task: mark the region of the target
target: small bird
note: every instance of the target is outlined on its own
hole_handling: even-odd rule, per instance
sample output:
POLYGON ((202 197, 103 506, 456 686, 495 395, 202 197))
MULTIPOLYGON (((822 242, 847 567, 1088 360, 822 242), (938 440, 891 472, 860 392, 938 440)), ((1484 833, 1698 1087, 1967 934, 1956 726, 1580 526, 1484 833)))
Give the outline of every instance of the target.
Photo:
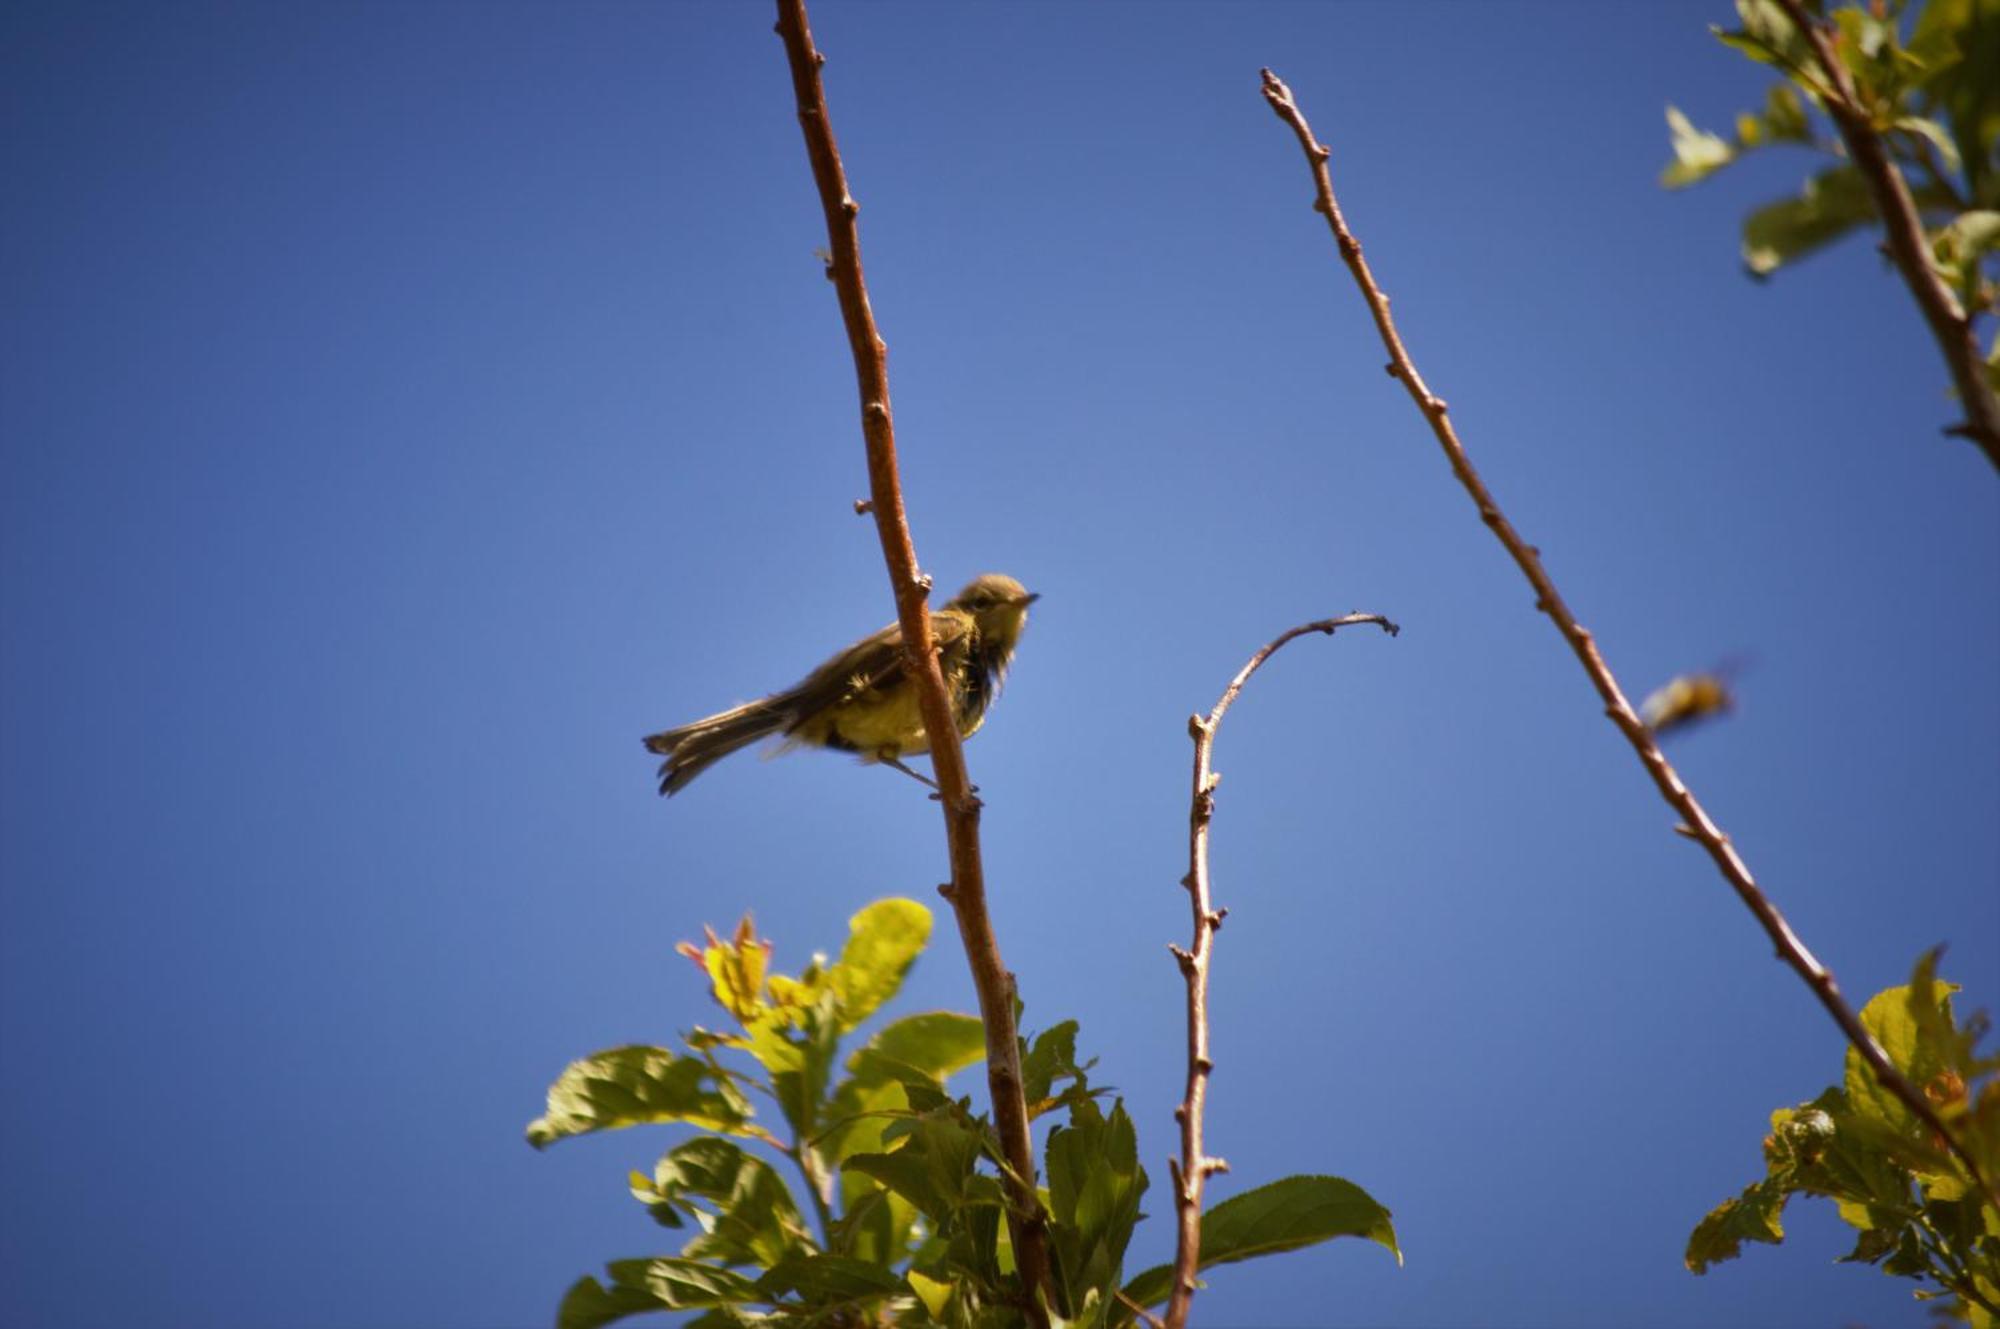
POLYGON ((1639 708, 1640 719, 1656 737, 1687 728, 1734 709, 1735 698, 1730 681, 1735 669, 1724 664, 1709 672, 1679 675, 1646 697, 1639 708))
MULTIPOLYGON (((659 769, 661 794, 672 795, 720 758, 768 736, 783 736, 783 750, 810 745, 857 753, 864 762, 887 764, 934 788, 936 783, 902 763, 901 756, 928 752, 929 746, 914 682, 906 676, 900 625, 892 624, 838 652, 793 688, 645 738, 646 749, 665 758, 659 769)), ((960 737, 969 737, 981 726, 987 709, 1000 688, 1026 622, 1028 606, 1040 597, 1004 574, 978 576, 930 617, 943 674, 960 737)))

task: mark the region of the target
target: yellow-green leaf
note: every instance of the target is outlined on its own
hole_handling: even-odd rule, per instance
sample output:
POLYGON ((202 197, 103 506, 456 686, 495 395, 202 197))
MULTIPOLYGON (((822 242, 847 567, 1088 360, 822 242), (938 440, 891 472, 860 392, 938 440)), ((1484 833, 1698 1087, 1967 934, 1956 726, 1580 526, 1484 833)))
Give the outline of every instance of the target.
POLYGON ((1680 188, 1698 181, 1729 163, 1736 155, 1730 144, 1718 135, 1699 129, 1676 107, 1669 105, 1665 110, 1671 136, 1670 146, 1675 159, 1661 174, 1660 183, 1667 188, 1680 188))
MULTIPOLYGON (((1341 1236, 1363 1237, 1383 1245, 1403 1263, 1389 1211, 1353 1183, 1330 1176, 1292 1176, 1231 1198, 1201 1215, 1200 1268, 1295 1249, 1341 1236)), ((1142 1272, 1124 1287, 1125 1298, 1146 1307, 1164 1301, 1171 1290, 1172 1270, 1164 1264, 1142 1272)))
POLYGON ((850 920, 850 936, 839 959, 826 974, 837 1001, 837 1023, 842 1032, 858 1025, 898 991, 908 970, 928 942, 932 921, 930 911, 912 899, 885 899, 868 905, 850 920))
POLYGON ((546 1113, 527 1127, 527 1139, 538 1149, 562 1138, 634 1125, 681 1122, 724 1133, 769 1138, 751 1122, 751 1106, 733 1084, 702 1060, 681 1057, 659 1047, 632 1045, 596 1053, 570 1064, 549 1090, 546 1113))

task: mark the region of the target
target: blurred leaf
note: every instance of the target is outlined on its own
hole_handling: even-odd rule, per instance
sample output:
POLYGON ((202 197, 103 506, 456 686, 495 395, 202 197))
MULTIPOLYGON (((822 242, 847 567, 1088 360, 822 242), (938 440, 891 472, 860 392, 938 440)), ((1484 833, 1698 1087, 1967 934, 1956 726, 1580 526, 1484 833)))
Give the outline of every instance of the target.
POLYGON ((963 1207, 953 1226, 947 1248, 947 1264, 983 1286, 996 1289, 1015 1269, 1010 1233, 1004 1221, 1005 1207, 997 1179, 981 1176, 973 1180, 984 1185, 968 1188, 968 1196, 981 1202, 963 1207))
POLYGON ((766 1300, 754 1282, 726 1268, 696 1260, 667 1257, 616 1261, 606 1267, 616 1289, 648 1292, 656 1301, 655 1309, 690 1309, 766 1300))
MULTIPOLYGON (((1389 1212, 1353 1183, 1327 1176, 1292 1176, 1234 1197, 1202 1214, 1200 1268, 1298 1248, 1342 1236, 1364 1237, 1385 1246, 1402 1262, 1389 1212)), ((1125 1295, 1138 1305, 1151 1306, 1165 1300, 1172 1289, 1172 1267, 1163 1264, 1143 1272, 1126 1285, 1125 1295)))
POLYGON ((757 1283, 767 1299, 774 1300, 788 1294, 796 1294, 818 1313, 837 1305, 877 1300, 907 1292, 902 1277, 889 1270, 854 1258, 823 1254, 795 1254, 760 1278, 757 1283))
POLYGON ((868 905, 850 920, 850 935, 839 960, 827 971, 827 982, 836 996, 839 1027, 843 1032, 858 1025, 898 991, 909 968, 927 944, 932 924, 931 914, 923 905, 909 899, 885 899, 868 905))
POLYGON ((985 1047, 983 1026, 977 1017, 957 1012, 935 1011, 906 1016, 883 1027, 849 1062, 849 1070, 861 1075, 863 1064, 878 1057, 883 1068, 892 1063, 940 1084, 952 1074, 983 1059, 985 1047))
POLYGON ((1864 109, 1892 103, 1901 91, 1905 78, 1921 72, 1921 66, 1902 51, 1897 41, 1894 23, 1855 6, 1844 6, 1833 13, 1835 50, 1848 70, 1864 109))
POLYGON ((760 1028, 753 1037, 753 1052, 770 1072, 773 1093, 796 1139, 808 1138, 818 1130, 822 1105, 839 1047, 839 1028, 834 1018, 832 995, 824 993, 819 1007, 811 1012, 794 1012, 800 1023, 797 1029, 760 1028))
POLYGON ((731 941, 723 942, 711 928, 705 928, 706 946, 683 942, 676 949, 700 966, 709 977, 711 995, 716 1002, 747 1026, 755 1023, 763 1013, 765 980, 772 943, 755 939, 753 917, 747 912, 740 921, 731 941))
POLYGON ((558 1309, 556 1329, 594 1329, 630 1315, 671 1308, 643 1287, 627 1287, 614 1284, 607 1288, 586 1275, 568 1289, 558 1309))
POLYGON ((1922 116, 1907 115, 1896 118, 1891 127, 1919 137, 1929 142, 1937 151, 1946 169, 1955 172, 1961 168, 1960 156, 1957 146, 1944 126, 1932 119, 1922 116))
POLYGON ((1763 276, 1837 239, 1856 227, 1875 220, 1872 200, 1859 172, 1849 164, 1825 170, 1805 183, 1799 196, 1756 209, 1744 222, 1742 251, 1745 263, 1754 275, 1763 276))
POLYGON ((884 1267, 900 1265, 909 1254, 918 1210, 905 1199, 882 1187, 875 1180, 859 1172, 843 1170, 839 1178, 842 1217, 833 1225, 828 1244, 830 1253, 846 1255, 884 1267))
POLYGON ((1932 250, 1938 269, 1953 286, 1963 292, 1977 283, 1980 262, 2000 248, 2000 212, 1976 210, 1961 214, 1950 224, 1937 230, 1931 237, 1932 250))
POLYGON ((945 1306, 952 1294, 952 1284, 933 1279, 912 1269, 905 1276, 910 1287, 922 1302, 933 1320, 943 1318, 945 1306))
POLYGON ((1668 188, 1680 188, 1699 181, 1732 161, 1736 153, 1727 141, 1715 134, 1699 129, 1677 108, 1670 104, 1665 110, 1671 137, 1670 146, 1675 159, 1662 172, 1659 183, 1668 188))
POLYGON ((1908 49, 1923 68, 1920 86, 1948 121, 1973 202, 1979 207, 2000 207, 2000 171, 1995 171, 1996 146, 2000 144, 2000 81, 1991 72, 2000 66, 2000 21, 1996 21, 1991 0, 1928 0, 1917 16, 1908 49))
POLYGON ((562 1138, 634 1125, 680 1122, 729 1134, 769 1140, 768 1134, 750 1121, 752 1109, 739 1090, 702 1060, 681 1057, 659 1047, 632 1045, 600 1052, 571 1063, 549 1090, 545 1115, 527 1126, 527 1140, 538 1149, 562 1138))
POLYGON ((752 1265, 769 1269, 811 1244, 810 1232, 785 1184, 772 1167, 726 1140, 707 1136, 686 1141, 661 1158, 647 1187, 633 1191, 657 1216, 672 1215, 671 1226, 680 1226, 680 1212, 695 1218, 703 1230, 681 1250, 684 1257, 708 1259, 727 1265, 752 1265), (712 1208, 696 1205, 697 1199, 711 1201, 712 1208))
POLYGON ((1781 1215, 1792 1191, 1784 1184, 1766 1179, 1747 1186, 1739 1196, 1725 1201, 1703 1218, 1690 1235, 1683 1261, 1691 1273, 1702 1274, 1713 1265, 1737 1257, 1745 1240, 1779 1245, 1784 1237, 1781 1215))
POLYGON ((1765 110, 1761 113, 1740 112, 1736 121, 1736 140, 1732 147, 1738 153, 1776 142, 1792 142, 1809 143, 1813 141, 1809 122, 1798 94, 1789 82, 1776 82, 1767 89, 1765 110))
POLYGON ((1780 82, 1772 85, 1767 91, 1765 108, 1762 118, 1764 129, 1773 140, 1806 142, 1811 140, 1810 127, 1803 103, 1798 93, 1790 83, 1780 82))
POLYGON ((894 1080, 866 1080, 856 1077, 842 1082, 833 1095, 826 1112, 827 1124, 811 1145, 829 1167, 837 1167, 853 1154, 882 1152, 885 1146, 884 1130, 893 1116, 907 1114, 910 1110, 904 1087, 894 1080))
POLYGON ((1803 39, 1781 6, 1773 0, 1737 0, 1736 7, 1742 28, 1732 31, 1711 28, 1718 40, 1758 62, 1789 70, 1800 68, 1808 53, 1803 39))

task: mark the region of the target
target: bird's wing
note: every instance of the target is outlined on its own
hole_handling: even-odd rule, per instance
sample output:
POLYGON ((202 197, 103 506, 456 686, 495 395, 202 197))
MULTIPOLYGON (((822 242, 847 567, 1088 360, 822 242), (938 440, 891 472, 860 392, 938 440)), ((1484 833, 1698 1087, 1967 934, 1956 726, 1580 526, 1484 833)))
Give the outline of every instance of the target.
MULTIPOLYGON (((786 732, 795 732, 810 718, 831 707, 844 705, 872 691, 890 689, 901 682, 905 674, 900 626, 893 623, 843 651, 824 664, 793 690, 795 719, 786 732)), ((971 630, 971 616, 960 613, 932 613, 932 631, 942 651, 971 630)))

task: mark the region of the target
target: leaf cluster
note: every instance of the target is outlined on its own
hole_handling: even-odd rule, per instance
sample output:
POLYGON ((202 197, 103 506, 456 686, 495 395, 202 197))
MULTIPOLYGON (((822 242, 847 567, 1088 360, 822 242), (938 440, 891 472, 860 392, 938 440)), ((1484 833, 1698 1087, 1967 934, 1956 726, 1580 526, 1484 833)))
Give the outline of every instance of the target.
MULTIPOLYGON (((1844 1080, 1804 1105, 1774 1111, 1763 1147, 1768 1174, 1710 1212, 1692 1232, 1684 1259, 1696 1274, 1740 1254, 1743 1241, 1777 1244, 1783 1240, 1782 1211, 1795 1194, 1833 1198, 1841 1218, 1860 1233, 1845 1261, 1877 1265, 1886 1273, 1925 1281, 1915 1296, 1939 1302, 1938 1312, 1983 1329, 2000 1327, 2000 1212, 1943 1145, 1903 1103, 1883 1088, 1857 1051, 1847 1049, 1844 1080)), ((1951 1011, 1956 985, 1937 980, 1935 951, 1920 959, 1911 983, 1878 993, 1859 1016, 1899 1069, 1920 1087, 1989 1177, 2000 1169, 2000 1056, 1981 1056, 1976 1046, 1989 1027, 1983 1013, 1959 1023, 1951 1011)))
MULTIPOLYGON (((526 1132, 536 1148, 572 1136, 642 1124, 681 1123, 704 1131, 669 1149, 649 1173, 632 1173, 630 1191, 660 1226, 690 1234, 676 1254, 614 1261, 571 1287, 558 1312, 558 1329, 591 1329, 643 1311, 699 1311, 695 1326, 882 1325, 1006 1329, 1029 1322, 1009 1238, 1004 1155, 988 1119, 944 1088, 950 1074, 983 1059, 984 1029, 974 1016, 932 1011, 891 1020, 843 1059, 842 1042, 894 995, 930 936, 931 914, 916 901, 889 899, 861 910, 837 962, 817 959, 798 976, 770 972, 770 949, 746 918, 730 938, 683 945, 736 1029, 689 1031, 679 1051, 646 1045, 615 1048, 573 1062, 549 1090, 547 1110, 526 1132), (802 1210, 780 1170, 736 1141, 754 1142, 796 1171, 809 1208, 802 1210), (758 1098, 774 1103, 782 1129, 758 1121, 758 1098)), ((1122 1266, 1148 1184, 1131 1118, 1076 1058, 1077 1023, 1068 1020, 1022 1043, 1023 1086, 1031 1117, 1060 1114, 1047 1137, 1037 1213, 1021 1216, 1046 1231, 1054 1276, 1046 1318, 1064 1326, 1123 1326, 1171 1292, 1171 1270, 1161 1265, 1126 1281, 1122 1266)), ((1203 1216, 1202 1267, 1284 1251, 1343 1235, 1367 1237, 1398 1253, 1389 1213, 1350 1182, 1328 1177, 1292 1177, 1233 1198, 1203 1216)))
MULTIPOLYGON (((1970 312, 1994 306, 2000 237, 2000 60, 2000 5, 1993 0, 1934 0, 1919 6, 1904 40, 1905 4, 1878 2, 1866 8, 1851 6, 1834 12, 1831 39, 1865 117, 1908 182, 1922 218, 1934 265, 1970 312)), ((1775 0, 1736 0, 1741 27, 1715 32, 1721 42, 1785 76, 1769 88, 1762 108, 1738 114, 1730 137, 1696 127, 1677 107, 1666 109, 1674 157, 1660 178, 1671 189, 1696 183, 1756 149, 1782 143, 1802 147, 1832 162, 1809 177, 1796 194, 1753 209, 1742 225, 1742 254, 1749 271, 1760 278, 1878 219, 1868 188, 1826 118, 1825 105, 1834 98, 1807 38, 1775 0)), ((2000 383, 2000 344, 1988 372, 2000 383)))

